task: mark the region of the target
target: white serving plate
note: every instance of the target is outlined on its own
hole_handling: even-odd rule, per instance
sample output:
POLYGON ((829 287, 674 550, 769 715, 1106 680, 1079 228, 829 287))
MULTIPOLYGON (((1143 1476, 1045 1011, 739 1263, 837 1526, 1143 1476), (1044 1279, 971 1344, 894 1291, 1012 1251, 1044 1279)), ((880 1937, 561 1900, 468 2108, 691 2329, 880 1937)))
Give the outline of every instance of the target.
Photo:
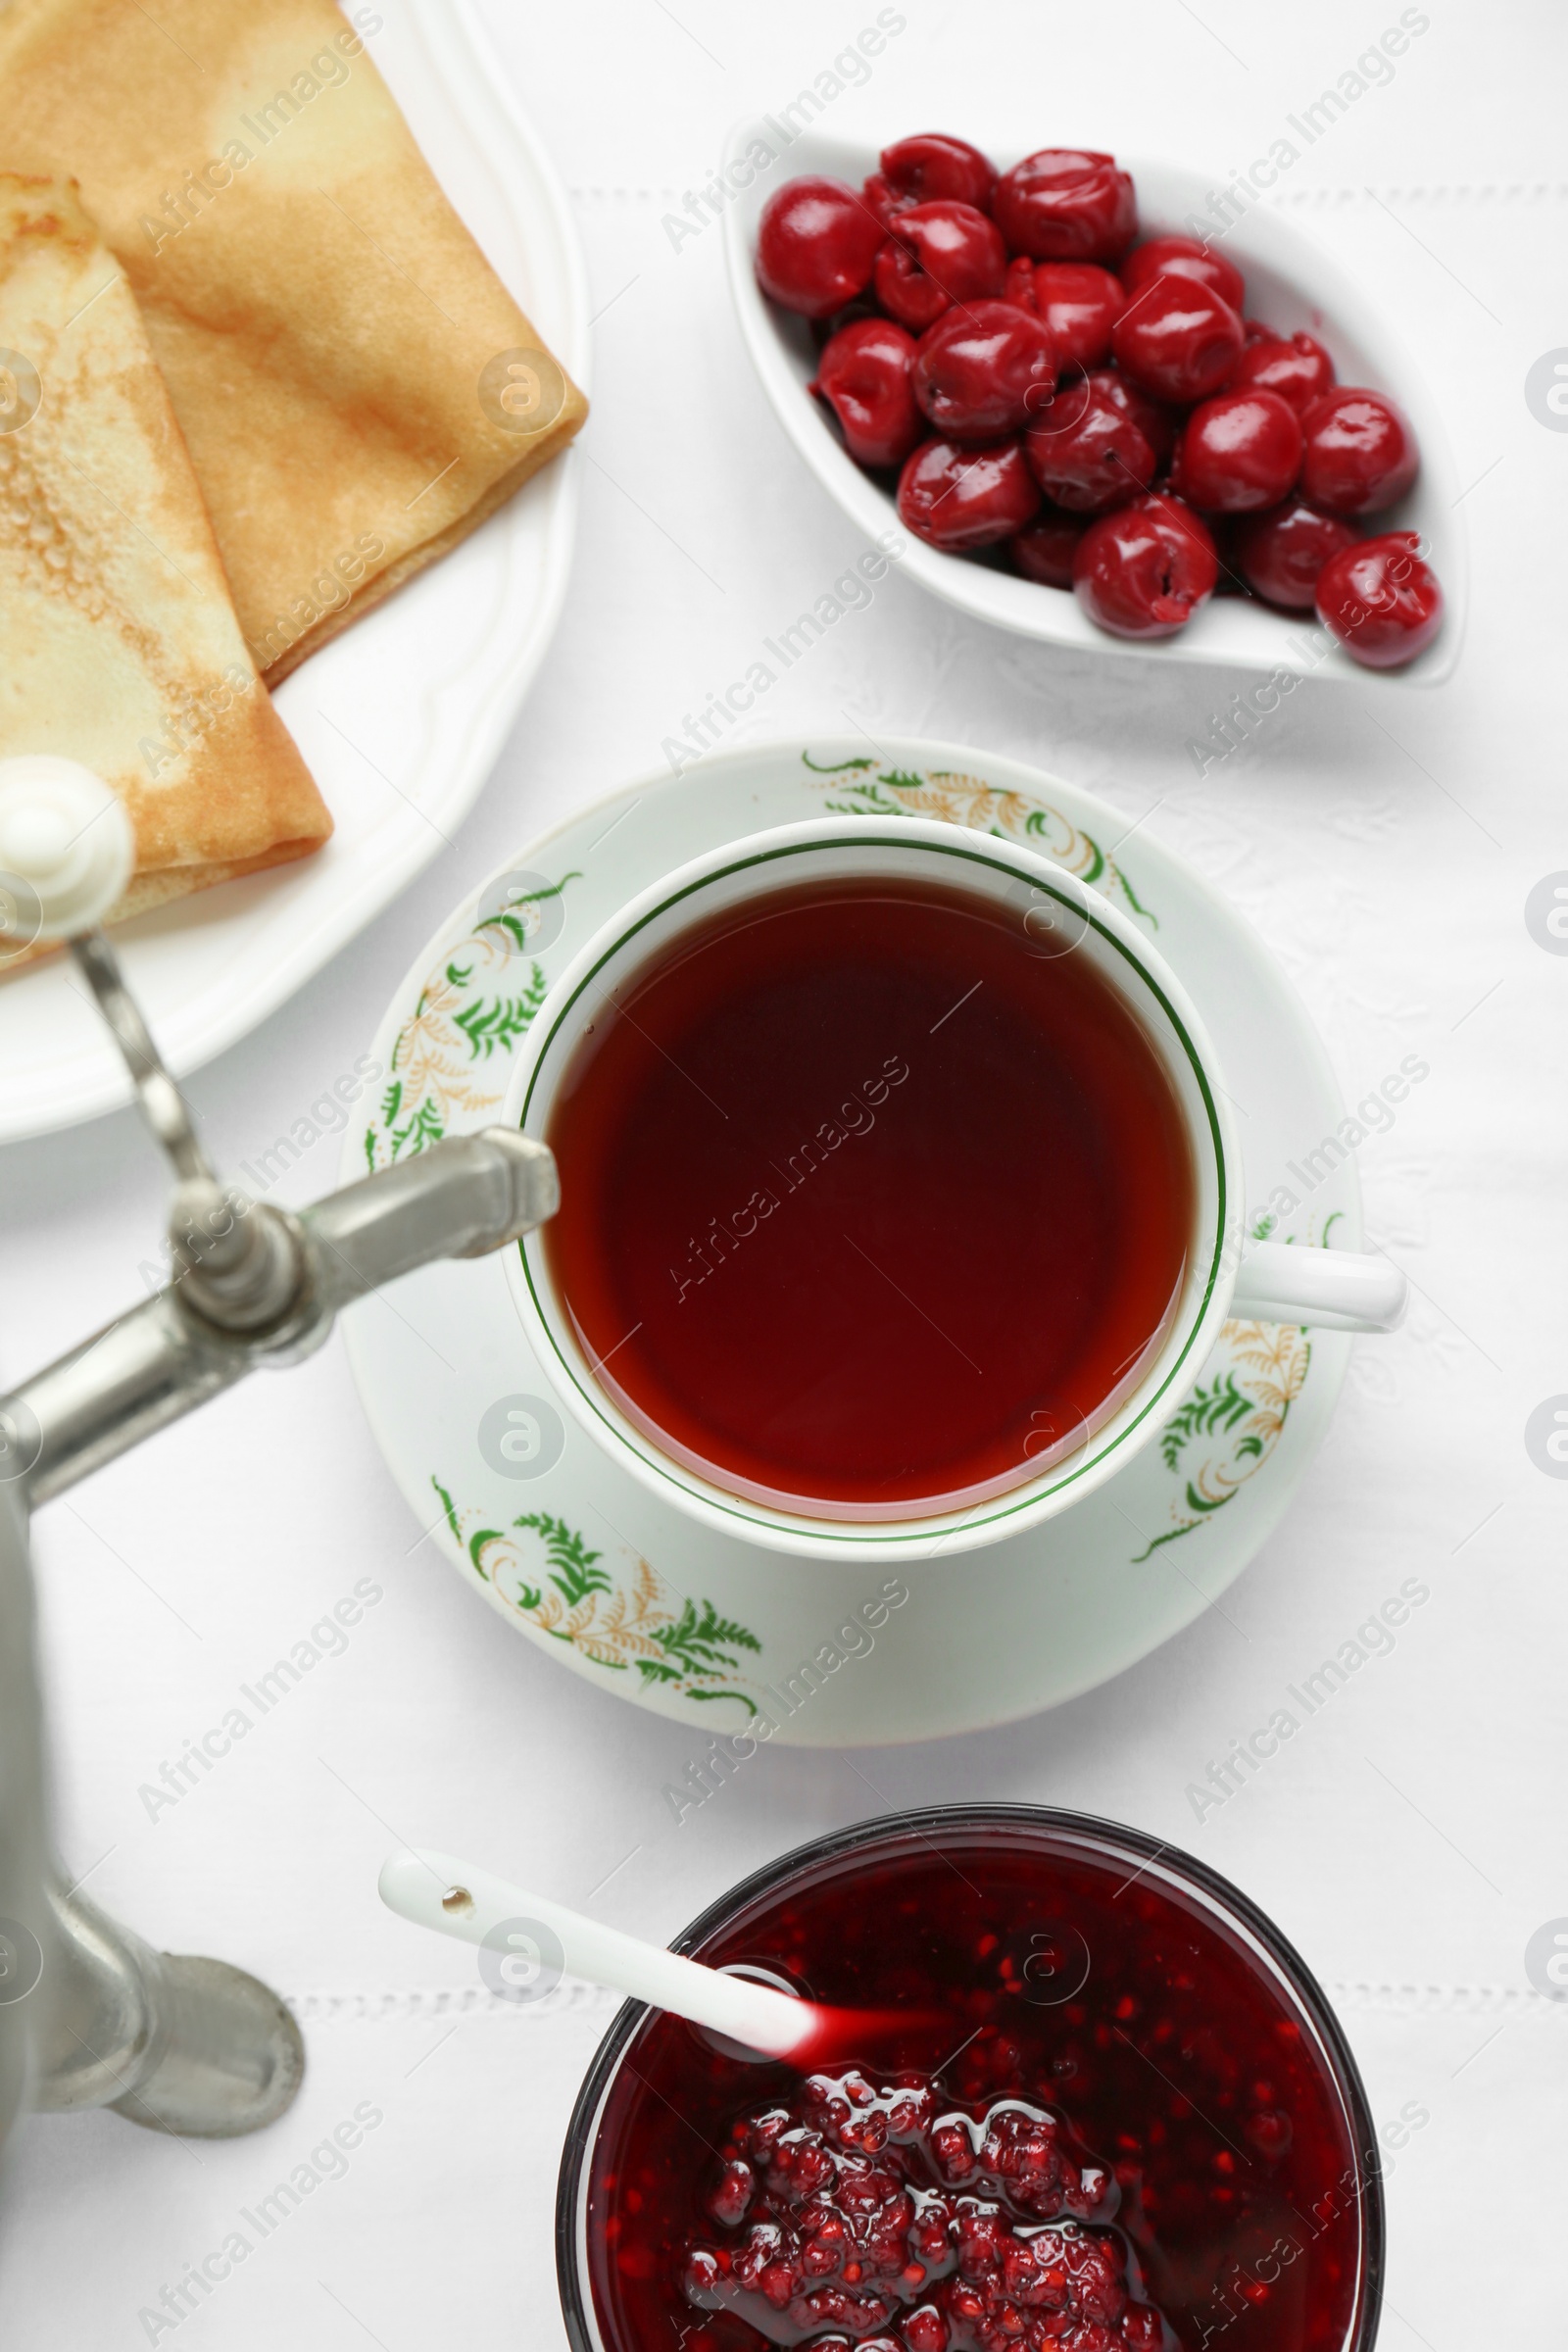
MULTIPOLYGON (((115 942, 167 1060, 177 1074, 198 1067, 258 1025, 386 906, 431 858, 476 799, 551 640, 564 597, 575 526, 576 460, 568 451, 455 550, 307 661, 278 690, 275 705, 306 758, 337 825, 332 840, 311 859, 208 891, 117 929, 115 942)), ((465 0, 389 0, 369 49, 448 196, 502 277, 579 384, 587 383, 589 308, 585 268, 564 192, 465 0)), ((127 1101, 126 1077, 106 1032, 62 957, 0 982, 0 1140, 52 1131, 127 1101)))
MULTIPOLYGON (((1218 243, 1247 278, 1247 315, 1284 331, 1308 330, 1329 349, 1340 381, 1390 392, 1411 418, 1422 454, 1422 470, 1409 496, 1368 526, 1420 530, 1447 600, 1446 626, 1429 650, 1401 669, 1379 672, 1359 666, 1337 647, 1325 655, 1312 645, 1313 614, 1286 615, 1239 598, 1215 598, 1178 637, 1153 641, 1126 641, 1098 628, 1072 595, 927 546, 903 529, 888 492, 851 461, 823 408, 807 390, 818 356, 808 324, 763 298, 753 270, 758 219, 768 196, 789 178, 818 172, 858 185, 877 167, 877 150, 867 142, 807 131, 730 206, 723 219, 729 281, 744 340, 779 419, 817 479, 870 540, 893 528, 906 544, 899 566, 928 591, 972 615, 1037 641, 1116 657, 1296 672, 1382 686, 1434 685, 1449 675, 1459 655, 1467 602, 1468 555, 1457 478, 1439 410, 1401 342, 1387 326, 1373 297, 1291 220, 1259 203, 1218 243)), ((1215 178, 1178 165, 1120 156, 1136 184, 1141 236, 1184 232, 1188 214, 1205 217, 1215 178)), ((726 167, 760 137, 776 149, 777 137, 760 121, 737 124, 726 146, 726 167)), ((993 159, 1004 169, 1016 158, 999 149, 993 159)))

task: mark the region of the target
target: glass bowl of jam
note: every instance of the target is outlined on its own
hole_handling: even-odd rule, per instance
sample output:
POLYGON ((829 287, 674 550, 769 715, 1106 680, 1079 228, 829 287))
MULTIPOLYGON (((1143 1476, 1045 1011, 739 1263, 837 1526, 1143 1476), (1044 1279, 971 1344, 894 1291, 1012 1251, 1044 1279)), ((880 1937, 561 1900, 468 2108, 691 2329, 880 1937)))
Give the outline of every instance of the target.
POLYGON ((763 2352, 770 2344, 851 2352, 1366 2352, 1377 2334, 1385 2221, 1375 2134, 1355 2063, 1323 1993, 1280 1931, 1231 1884, 1200 1862, 1134 1830, 1061 1810, 985 1803, 875 1819, 794 1850, 734 1887, 673 1944, 710 1964, 760 1972, 819 2002, 878 2013, 864 2048, 812 2074, 745 2057, 669 2015, 630 2004, 618 2014, 584 2082, 567 2135, 557 2208, 558 2267, 572 2352, 763 2352))

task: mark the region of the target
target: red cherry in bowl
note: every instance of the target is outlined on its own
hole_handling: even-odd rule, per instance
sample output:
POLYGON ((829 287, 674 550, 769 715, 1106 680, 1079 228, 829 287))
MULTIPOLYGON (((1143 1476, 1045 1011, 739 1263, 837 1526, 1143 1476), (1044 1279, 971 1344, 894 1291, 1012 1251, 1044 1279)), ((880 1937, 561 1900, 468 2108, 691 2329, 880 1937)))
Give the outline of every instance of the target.
POLYGON ((1157 464, 1163 464, 1172 454, 1181 418, 1172 409, 1138 389, 1112 368, 1104 370, 1103 387, 1106 396, 1137 424, 1153 451, 1157 464))
POLYGON ((1034 312, 1050 329, 1060 368, 1100 367, 1109 356, 1111 327, 1126 300, 1119 277, 1095 264, 1032 263, 1021 256, 1009 266, 1005 297, 1034 312))
POLYGON ((1399 407, 1383 394, 1360 388, 1340 386, 1312 404, 1301 417, 1305 446, 1301 479, 1302 494, 1314 505, 1335 513, 1359 515, 1383 511, 1403 496, 1415 479, 1420 460, 1413 431, 1399 407))
POLYGON ((1318 579, 1315 602, 1319 618, 1355 662, 1377 670, 1397 667, 1414 659, 1439 634, 1445 611, 1440 583, 1422 556, 1419 533, 1397 531, 1356 542, 1329 560, 1318 579))
POLYGON ((1199 241, 1177 235, 1152 238, 1131 249, 1121 267, 1120 275, 1129 295, 1157 275, 1182 275, 1216 292, 1231 309, 1242 312, 1246 292, 1242 274, 1228 259, 1199 241))
POLYGON ((879 252, 873 269, 872 290, 877 301, 890 316, 913 334, 921 333, 952 308, 951 297, 937 280, 926 273, 914 253, 892 236, 879 252))
POLYGON ((1172 498, 1153 494, 1097 517, 1084 531, 1075 557, 1073 586, 1082 608, 1101 627, 1127 638, 1149 640, 1168 636, 1183 628, 1213 592, 1219 571, 1213 539, 1200 517, 1172 498))
POLYGON ((1008 551, 1015 568, 1026 578, 1038 584, 1065 590, 1072 588, 1075 555, 1084 531, 1083 523, 1063 514, 1045 514, 1011 540, 1008 551))
POLYGON ((913 397, 936 429, 951 438, 991 442, 1017 429, 1050 402, 1056 386, 1055 355, 1050 332, 1040 319, 1004 301, 985 301, 951 310, 924 334, 916 348, 911 372, 913 397))
POLYGON ((1276 506, 1296 482, 1302 461, 1303 435, 1295 412, 1279 394, 1265 390, 1224 391, 1201 403, 1188 419, 1177 446, 1171 483, 1175 493, 1202 510, 1233 514, 1276 506))
POLYGON ((838 418, 849 454, 860 465, 873 467, 902 466, 927 429, 914 401, 909 371, 916 346, 908 331, 890 319, 861 319, 840 328, 824 349, 811 389, 831 407, 838 418))
POLYGON ((885 236, 881 225, 858 192, 841 181, 809 174, 790 181, 770 195, 760 216, 756 267, 762 291, 785 308, 810 318, 828 318, 859 294, 869 282, 875 258, 885 236))
POLYGON ((1148 408, 1106 369, 1067 381, 1032 420, 1025 436, 1025 452, 1033 476, 1054 503, 1075 514, 1097 514, 1133 499, 1150 490, 1160 454, 1141 411, 1148 408))
POLYGON ((853 322, 880 318, 883 314, 868 296, 861 296, 829 318, 808 321, 811 338, 817 352, 821 352, 839 331, 853 322))
POLYGON ((1026 256, 1015 256, 1008 263, 1002 297, 1038 317, 1034 286, 1034 272, 1037 266, 1026 256))
POLYGON ((1335 385, 1335 368, 1326 350, 1312 336, 1298 331, 1288 340, 1267 335, 1254 340, 1250 335, 1231 378, 1231 387, 1266 389, 1279 394, 1299 414, 1335 385))
POLYGON ((880 157, 881 176, 894 193, 913 204, 952 198, 987 212, 997 177, 994 166, 975 146, 949 134, 926 133, 906 137, 882 150, 880 157))
POLYGON ((897 493, 897 510, 906 526, 928 544, 948 552, 962 553, 1014 537, 1038 513, 1041 497, 1016 439, 978 449, 936 437, 915 450, 905 464, 897 493))
POLYGON ((1250 588, 1271 604, 1293 612, 1312 610, 1319 575, 1328 562, 1357 541, 1353 527, 1341 517, 1321 514, 1298 496, 1267 512, 1249 515, 1237 525, 1231 543, 1236 565, 1250 588))
POLYGON ((1112 327, 1111 344, 1116 363, 1135 386, 1156 398, 1183 404, 1198 401, 1218 390, 1230 375, 1244 347, 1242 318, 1219 295, 1190 279, 1165 275, 1153 277, 1132 297, 1112 327))
POLYGON ((873 173, 864 180, 861 191, 862 200, 887 231, 891 231, 895 220, 901 213, 911 208, 918 199, 900 194, 881 173, 873 173))
POLYGON ((1041 261, 1053 260, 1114 264, 1125 253, 1137 230, 1136 201, 1132 178, 1117 168, 1113 157, 1102 152, 1046 149, 1028 156, 997 180, 991 211, 1010 251, 1041 261))
POLYGON ((1000 297, 1005 281, 1006 258, 1000 234, 988 217, 966 203, 947 198, 914 206, 897 217, 889 243, 876 255, 875 291, 886 308, 903 323, 918 332, 930 325, 950 306, 1000 297))

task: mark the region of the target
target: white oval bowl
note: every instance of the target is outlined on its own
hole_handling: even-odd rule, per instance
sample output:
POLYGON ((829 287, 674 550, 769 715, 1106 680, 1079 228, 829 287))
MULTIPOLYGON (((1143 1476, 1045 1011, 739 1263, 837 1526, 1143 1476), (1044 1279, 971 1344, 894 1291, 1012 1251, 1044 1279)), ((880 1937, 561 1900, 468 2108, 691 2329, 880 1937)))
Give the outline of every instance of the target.
MULTIPOLYGON (((781 159, 733 198, 723 219, 729 281, 744 340, 781 423, 824 488, 869 539, 895 528, 906 542, 899 566, 928 591, 969 614, 1039 642, 1167 662, 1204 663, 1402 686, 1438 684, 1452 672, 1461 646, 1467 602, 1468 555, 1454 466, 1437 407, 1398 338, 1390 332, 1371 299, 1312 238, 1260 200, 1216 242, 1247 277, 1247 315, 1287 333, 1305 328, 1329 349, 1340 382, 1387 391, 1410 416, 1421 452, 1421 471, 1408 497, 1373 521, 1378 529, 1411 528, 1422 533, 1446 597, 1446 624, 1432 646, 1401 669, 1378 671, 1357 664, 1337 646, 1325 653, 1311 642, 1318 625, 1312 613, 1288 614, 1239 597, 1217 597, 1176 637, 1152 641, 1120 639, 1092 623, 1070 591, 1044 587, 978 562, 938 551, 904 531, 889 493, 849 457, 822 405, 807 390, 818 357, 808 322, 771 305, 757 285, 754 263, 758 220, 766 198, 789 178, 818 172, 858 185, 877 166, 877 150, 866 142, 806 130, 796 136, 781 159)), ((1214 182, 1180 165, 1119 156, 1137 186, 1141 236, 1186 232, 1190 213, 1205 219, 1214 182)), ((777 152, 779 127, 758 120, 737 124, 726 145, 724 172, 759 138, 777 152)))

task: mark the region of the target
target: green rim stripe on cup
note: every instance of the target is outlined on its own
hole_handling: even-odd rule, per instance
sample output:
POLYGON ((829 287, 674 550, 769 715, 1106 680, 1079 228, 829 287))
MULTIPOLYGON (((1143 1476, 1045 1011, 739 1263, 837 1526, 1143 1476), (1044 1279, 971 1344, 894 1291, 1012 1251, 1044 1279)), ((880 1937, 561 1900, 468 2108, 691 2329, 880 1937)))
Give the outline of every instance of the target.
MULTIPOLYGON (((1215 1228, 1202 1294, 1192 1315, 1187 1338, 1154 1391, 1110 1442, 1093 1452, 1092 1458, 1041 1485, 1014 1491, 1013 1498, 986 1511, 952 1515, 950 1526, 967 1530, 999 1524, 1067 1488, 1110 1457, 1160 1403, 1198 1342, 1218 1281, 1224 1252, 1228 1197, 1225 1145, 1218 1113, 1204 1068, 1181 1018, 1154 977, 1099 916, 1042 875, 1036 886, 1078 915, 1124 960, 1161 1008, 1179 1040, 1204 1106, 1215 1172, 1215 1228)), ((597 977, 641 932, 687 899, 733 875, 785 858, 846 848, 887 849, 888 833, 847 831, 842 835, 764 850, 708 871, 649 908, 624 930, 575 986, 536 1051, 517 1124, 525 1127, 544 1065, 569 1015, 597 977)), ((930 1543, 943 1522, 933 1517, 862 1535, 847 1520, 814 1524, 786 1513, 747 1509, 705 1481, 700 1494, 705 1505, 751 1527, 786 1523, 792 1534, 827 1544, 883 1546, 930 1543)), ((626 1444, 626 1436, 562 1348, 536 1285, 524 1243, 517 1246, 524 1280, 544 1333, 572 1387, 613 1439, 626 1444)), ((959 859, 1015 879, 1017 865, 957 843, 921 841, 922 853, 959 859)), ((679 1493, 691 1494, 697 1483, 666 1464, 653 1449, 633 1446, 638 1460, 679 1493)))

